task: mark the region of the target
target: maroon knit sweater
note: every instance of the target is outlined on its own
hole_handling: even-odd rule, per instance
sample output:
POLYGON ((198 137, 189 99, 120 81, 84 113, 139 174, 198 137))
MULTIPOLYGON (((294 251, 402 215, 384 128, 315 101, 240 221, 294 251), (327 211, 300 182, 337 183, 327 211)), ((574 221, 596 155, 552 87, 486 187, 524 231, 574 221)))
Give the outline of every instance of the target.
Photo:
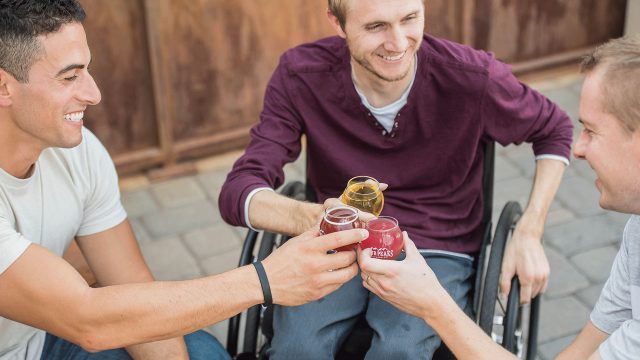
POLYGON ((247 195, 256 187, 278 188, 284 180, 283 165, 296 159, 301 151, 301 135, 307 135, 307 179, 322 202, 328 197, 338 197, 351 177, 365 174, 388 184, 383 215, 395 216, 419 248, 446 250, 464 253, 476 253, 481 243, 483 144, 492 140, 504 145, 531 141, 535 155, 549 154, 569 158, 573 126, 565 112, 542 95, 522 84, 511 74, 510 67, 496 60, 492 54, 426 35, 417 54, 418 64, 416 76, 405 107, 398 113, 393 131, 388 134, 362 104, 351 78, 350 56, 345 41, 338 37, 327 38, 291 49, 284 54, 268 85, 260 121, 251 131, 251 142, 243 156, 236 162, 221 191, 219 205, 222 217, 232 225, 244 225, 244 206, 247 195))

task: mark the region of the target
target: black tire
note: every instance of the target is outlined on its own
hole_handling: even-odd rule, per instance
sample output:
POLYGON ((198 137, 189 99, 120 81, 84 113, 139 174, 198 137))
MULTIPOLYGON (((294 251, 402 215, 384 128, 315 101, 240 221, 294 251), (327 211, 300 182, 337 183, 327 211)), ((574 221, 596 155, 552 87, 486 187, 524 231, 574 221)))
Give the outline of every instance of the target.
POLYGON ((478 324, 486 334, 490 336, 492 331, 494 314, 498 291, 501 267, 505 246, 515 224, 522 213, 520 205, 516 202, 508 202, 503 209, 498 222, 493 240, 491 245, 491 249, 487 266, 478 318, 478 324))
MULTIPOLYGON (((241 314, 237 314, 229 319, 229 324, 227 338, 227 352, 233 357, 235 357, 237 353, 238 343, 238 338, 240 326, 241 314)), ((247 265, 251 263, 253 259, 253 255, 252 255, 259 233, 249 229, 244 241, 239 262, 239 267, 247 265)))
POLYGON ((516 335, 516 331, 521 329, 521 324, 523 308, 520 304, 520 285, 517 277, 514 277, 511 282, 511 288, 507 303, 506 313, 504 317, 503 324, 504 325, 502 346, 510 352, 517 355, 518 353, 518 339, 516 335))
POLYGON ((529 323, 529 331, 528 333, 526 359, 535 359, 537 354, 537 346, 539 318, 540 310, 541 296, 539 295, 533 299, 530 306, 529 323))

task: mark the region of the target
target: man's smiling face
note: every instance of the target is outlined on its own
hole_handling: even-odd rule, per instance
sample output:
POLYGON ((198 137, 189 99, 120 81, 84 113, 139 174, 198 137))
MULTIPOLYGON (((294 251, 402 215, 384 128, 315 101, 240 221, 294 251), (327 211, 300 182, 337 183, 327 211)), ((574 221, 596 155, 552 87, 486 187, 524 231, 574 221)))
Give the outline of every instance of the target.
POLYGON ((356 67, 366 70, 359 72, 375 79, 392 82, 405 79, 412 69, 414 56, 420 46, 424 30, 424 4, 422 0, 349 0, 346 5, 346 21, 343 35, 346 40, 356 67))

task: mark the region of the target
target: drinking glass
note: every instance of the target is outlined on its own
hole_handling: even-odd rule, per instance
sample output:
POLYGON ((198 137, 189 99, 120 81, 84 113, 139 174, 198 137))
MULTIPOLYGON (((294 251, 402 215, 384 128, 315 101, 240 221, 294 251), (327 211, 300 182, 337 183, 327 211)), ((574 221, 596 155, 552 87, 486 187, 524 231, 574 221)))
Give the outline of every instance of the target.
POLYGON ((379 182, 374 178, 367 176, 358 176, 349 180, 347 186, 341 196, 341 201, 346 204, 354 207, 360 210, 379 216, 382 211, 384 203, 384 197, 380 188, 379 182))
POLYGON ((403 248, 403 237, 396 218, 385 216, 381 216, 367 221, 365 227, 369 233, 369 237, 360 243, 361 249, 372 248, 371 257, 381 259, 396 259, 400 254, 403 248))
MULTIPOLYGON (((342 205, 343 206, 338 206, 327 209, 324 212, 323 218, 320 224, 320 234, 323 235, 329 234, 334 232, 358 228, 362 228, 363 225, 359 218, 357 209, 350 206, 342 205)), ((355 245, 351 244, 350 245, 346 245, 336 249, 336 251, 343 251, 352 250, 355 245)))

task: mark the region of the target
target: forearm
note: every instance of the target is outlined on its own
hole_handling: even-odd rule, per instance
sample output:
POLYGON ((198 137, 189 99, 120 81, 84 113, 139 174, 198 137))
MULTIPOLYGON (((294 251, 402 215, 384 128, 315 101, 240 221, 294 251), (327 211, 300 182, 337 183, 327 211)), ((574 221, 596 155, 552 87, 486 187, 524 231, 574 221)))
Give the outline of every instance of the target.
POLYGON ((182 282, 159 282, 118 285, 95 289, 89 289, 73 303, 68 305, 76 310, 66 309, 77 316, 69 318, 77 332, 73 334, 85 348, 97 350, 115 348, 178 337, 226 319, 251 306, 261 303, 263 299, 259 281, 255 271, 252 267, 242 267, 223 274, 182 282))
POLYGON ((249 219, 252 226, 259 229, 292 235, 298 235, 312 227, 319 220, 322 215, 323 209, 322 205, 295 200, 270 191, 260 191, 254 195, 249 206, 249 219))
POLYGON ((609 335, 595 327, 591 321, 588 322, 573 342, 563 351, 556 357, 556 360, 585 359, 599 359, 600 357, 597 350, 601 343, 607 339, 609 335))
POLYGON ((498 359, 515 359, 515 357, 490 339, 457 305, 443 289, 443 293, 433 305, 433 310, 427 311, 422 318, 432 327, 458 359, 489 359, 493 360, 498 359))
POLYGON ((177 337, 171 339, 129 346, 125 348, 131 357, 136 360, 152 360, 165 358, 166 359, 189 359, 187 348, 183 337, 177 337))
POLYGON ((522 226, 526 227, 528 231, 539 233, 537 239, 541 237, 546 217, 559 187, 566 165, 559 160, 549 159, 541 159, 536 161, 536 171, 533 184, 528 203, 522 217, 521 221, 523 221, 522 226))
MULTIPOLYGON (((23 272, 11 274, 11 268, 3 274, 4 284, 0 283, 0 292, 6 295, 0 298, 0 316, 44 330, 75 343, 89 351, 99 351, 177 337, 230 317, 248 307, 262 302, 262 295, 255 270, 244 268, 213 277, 184 282, 164 283, 160 282, 118 285, 101 288, 89 288, 83 278, 69 266, 58 266, 58 276, 44 280, 33 279, 23 272)), ((180 352, 181 345, 169 342, 173 351, 180 352)), ((65 262, 59 257, 58 262, 65 262)))

